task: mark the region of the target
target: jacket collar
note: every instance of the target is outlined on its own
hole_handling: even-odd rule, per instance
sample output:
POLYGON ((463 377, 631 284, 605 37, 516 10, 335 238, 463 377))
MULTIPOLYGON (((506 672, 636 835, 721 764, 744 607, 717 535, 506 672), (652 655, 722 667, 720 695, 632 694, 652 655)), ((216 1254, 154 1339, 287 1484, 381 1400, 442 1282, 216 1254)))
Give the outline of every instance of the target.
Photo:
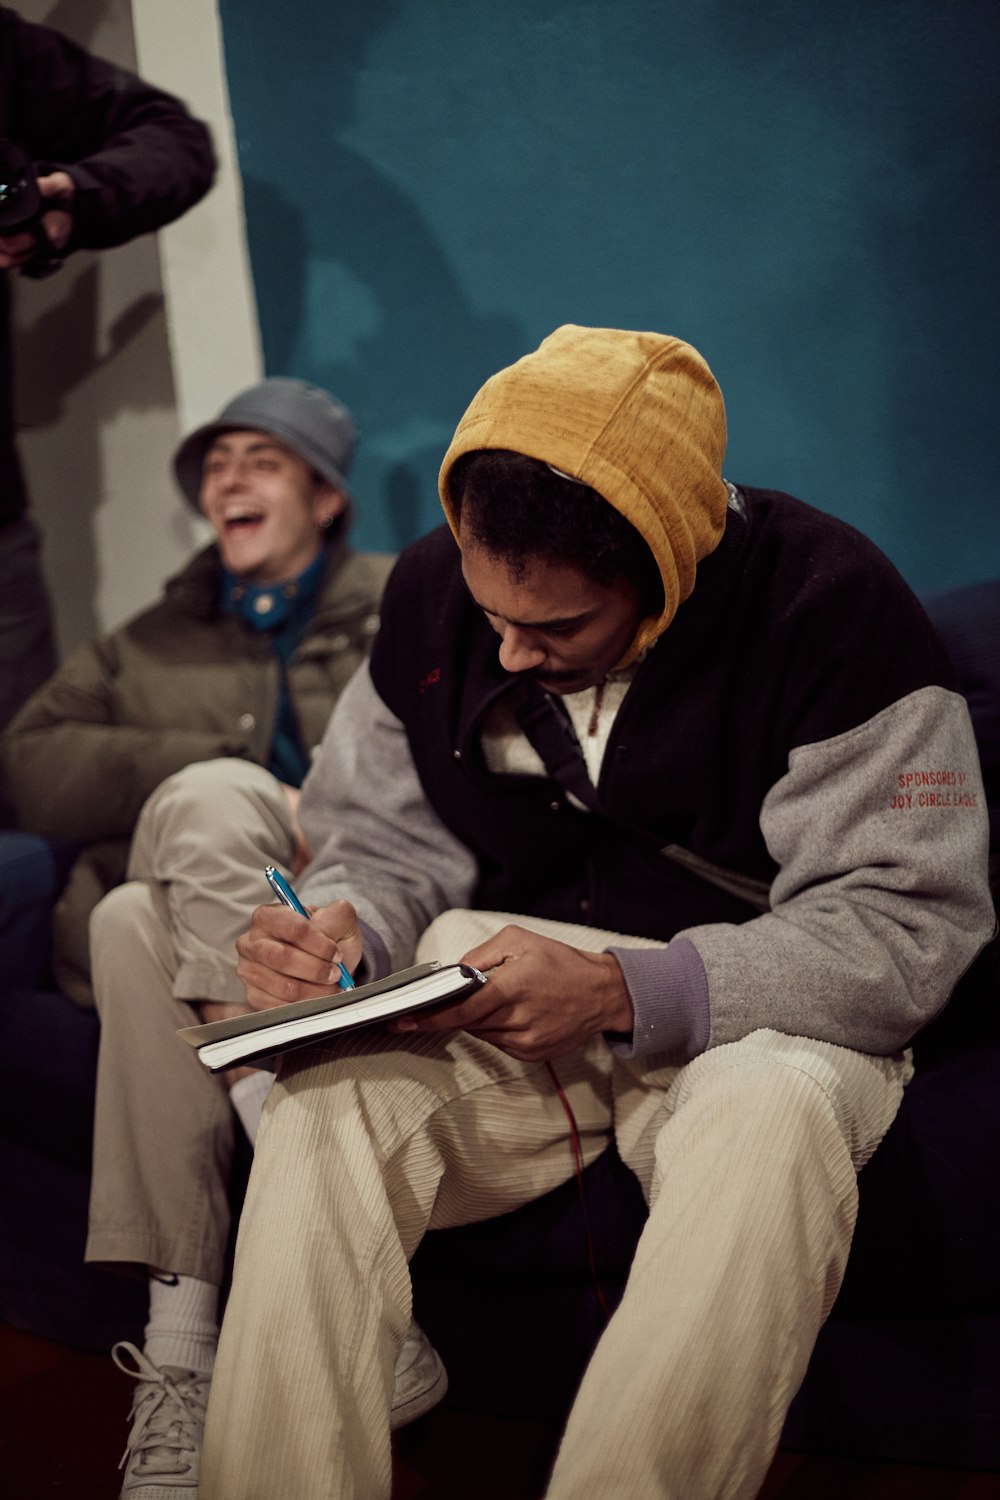
MULTIPOLYGON (((168 580, 164 587, 164 596, 171 605, 192 618, 208 620, 222 618, 222 593, 224 573, 216 544, 212 543, 194 556, 182 569, 168 580)), ((328 612, 335 604, 342 606, 345 598, 340 576, 352 551, 344 539, 334 539, 329 544, 329 553, 314 612, 317 617, 328 612)))

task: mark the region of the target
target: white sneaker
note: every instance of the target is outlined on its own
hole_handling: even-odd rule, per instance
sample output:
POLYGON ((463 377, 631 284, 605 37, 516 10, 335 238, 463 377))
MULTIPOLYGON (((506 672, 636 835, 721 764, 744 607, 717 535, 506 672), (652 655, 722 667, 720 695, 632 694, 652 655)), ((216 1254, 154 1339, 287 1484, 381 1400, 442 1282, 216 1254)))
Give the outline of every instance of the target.
POLYGON ((448 1386, 447 1372, 439 1356, 417 1323, 411 1319, 410 1327, 394 1368, 395 1385, 390 1414, 390 1428, 394 1431, 412 1422, 433 1408, 445 1396, 448 1386))
POLYGON ((197 1500, 201 1443, 211 1376, 173 1367, 158 1368, 130 1342, 118 1342, 111 1351, 115 1365, 138 1382, 130 1413, 132 1424, 126 1449, 118 1468, 126 1469, 119 1500, 197 1500))

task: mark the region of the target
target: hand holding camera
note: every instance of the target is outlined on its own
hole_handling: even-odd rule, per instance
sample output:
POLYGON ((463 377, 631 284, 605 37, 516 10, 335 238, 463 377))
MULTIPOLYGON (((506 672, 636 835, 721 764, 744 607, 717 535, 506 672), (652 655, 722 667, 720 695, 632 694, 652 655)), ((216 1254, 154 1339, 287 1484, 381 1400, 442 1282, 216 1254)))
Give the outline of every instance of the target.
POLYGON ((24 275, 34 278, 50 275, 63 265, 62 252, 67 245, 73 226, 72 201, 75 183, 65 171, 55 170, 41 173, 20 146, 11 141, 0 141, 0 269, 19 268, 24 275))

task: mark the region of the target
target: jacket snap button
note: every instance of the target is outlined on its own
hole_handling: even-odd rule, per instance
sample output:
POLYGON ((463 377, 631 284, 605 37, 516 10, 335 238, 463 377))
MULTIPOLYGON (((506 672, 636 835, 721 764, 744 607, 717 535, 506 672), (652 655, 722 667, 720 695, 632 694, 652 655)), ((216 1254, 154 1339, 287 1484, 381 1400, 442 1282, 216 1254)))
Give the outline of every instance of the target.
POLYGON ((555 813, 559 812, 561 807, 560 802, 555 800, 550 803, 550 810, 555 813))
POLYGON ((250 731, 255 727, 256 721, 255 716, 250 713, 245 713, 240 716, 238 723, 241 729, 245 731, 250 731))
POLYGON ((453 757, 456 761, 460 761, 462 758, 462 752, 458 749, 453 750, 453 757))
POLYGON ((335 651, 344 651, 350 644, 350 637, 345 633, 337 633, 331 639, 330 644, 330 648, 335 651))

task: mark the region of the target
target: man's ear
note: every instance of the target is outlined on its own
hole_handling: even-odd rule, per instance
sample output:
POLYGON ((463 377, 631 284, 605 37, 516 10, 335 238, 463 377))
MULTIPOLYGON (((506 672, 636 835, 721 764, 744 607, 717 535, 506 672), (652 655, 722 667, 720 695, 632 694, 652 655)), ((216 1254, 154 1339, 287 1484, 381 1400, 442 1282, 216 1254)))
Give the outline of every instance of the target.
POLYGON ((347 506, 347 497, 343 492, 327 481, 322 480, 317 486, 313 499, 314 516, 321 527, 327 528, 343 513, 347 506))

